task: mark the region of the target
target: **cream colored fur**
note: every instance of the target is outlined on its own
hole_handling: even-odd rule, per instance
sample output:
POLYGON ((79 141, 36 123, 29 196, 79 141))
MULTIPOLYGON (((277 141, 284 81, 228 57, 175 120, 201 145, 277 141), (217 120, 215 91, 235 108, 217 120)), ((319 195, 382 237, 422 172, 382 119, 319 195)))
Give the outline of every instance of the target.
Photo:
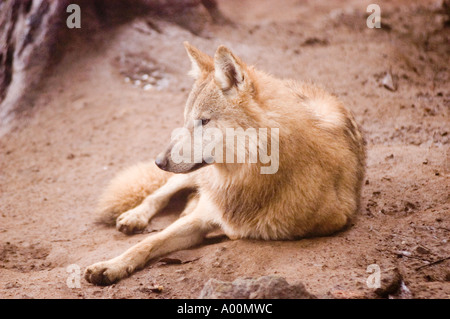
POLYGON ((167 163, 164 169, 181 174, 173 174, 160 170, 153 164, 142 164, 126 171, 113 180, 100 202, 102 220, 116 220, 117 229, 129 234, 146 227, 150 219, 166 205, 172 195, 184 188, 197 188, 180 218, 161 232, 152 235, 114 259, 97 263, 87 268, 85 278, 93 284, 110 284, 129 275, 153 258, 200 243, 208 232, 220 227, 230 239, 249 238, 269 240, 290 240, 303 237, 329 235, 344 228, 358 209, 365 164, 365 151, 363 139, 351 112, 335 97, 313 84, 277 79, 246 65, 227 48, 222 46, 217 49, 214 59, 186 43, 186 48, 193 67, 191 74, 196 80, 185 109, 185 127, 192 131, 194 120, 209 119, 207 126, 224 130, 228 127, 256 127, 279 128, 279 168, 276 174, 266 175, 259 173, 263 163, 249 164, 215 163, 202 167, 186 164, 176 164, 170 156, 172 145, 158 157, 167 163))

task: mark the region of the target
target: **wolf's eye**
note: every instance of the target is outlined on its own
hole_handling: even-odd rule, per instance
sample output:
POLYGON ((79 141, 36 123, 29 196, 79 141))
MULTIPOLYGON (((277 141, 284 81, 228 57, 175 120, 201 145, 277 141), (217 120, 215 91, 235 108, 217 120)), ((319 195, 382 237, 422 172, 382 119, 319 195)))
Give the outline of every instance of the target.
POLYGON ((210 119, 201 119, 202 123, 203 126, 209 123, 210 119))

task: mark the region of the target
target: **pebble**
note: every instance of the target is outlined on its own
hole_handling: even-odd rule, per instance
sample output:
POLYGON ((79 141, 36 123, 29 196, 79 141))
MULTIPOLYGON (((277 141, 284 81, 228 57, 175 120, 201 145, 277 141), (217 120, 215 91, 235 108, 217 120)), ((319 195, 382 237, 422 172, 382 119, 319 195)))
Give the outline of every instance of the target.
POLYGON ((397 90, 397 86, 390 72, 387 72, 385 76, 382 80, 382 85, 387 89, 391 91, 395 91, 397 90))
POLYGON ((397 293, 400 290, 402 282, 402 277, 397 268, 392 268, 394 269, 385 270, 383 273, 381 280, 381 286, 375 290, 376 294, 382 297, 386 297, 389 295, 397 293))
POLYGON ((420 245, 416 247, 415 250, 417 253, 422 254, 429 254, 430 252, 431 251, 427 248, 420 245))

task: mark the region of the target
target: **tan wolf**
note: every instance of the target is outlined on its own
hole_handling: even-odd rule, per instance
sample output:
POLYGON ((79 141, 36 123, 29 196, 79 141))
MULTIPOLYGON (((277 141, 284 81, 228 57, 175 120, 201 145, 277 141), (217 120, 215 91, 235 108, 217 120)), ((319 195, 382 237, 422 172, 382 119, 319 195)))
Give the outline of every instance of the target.
MULTIPOLYGON (((213 58, 185 42, 185 46, 192 65, 191 75, 196 79, 184 110, 184 128, 192 134, 200 122, 203 130, 213 128, 226 134, 226 128, 278 128, 279 136, 274 140, 268 139, 257 145, 258 149, 272 147, 271 143, 277 143, 272 159, 278 162, 275 174, 261 174, 261 168, 267 165, 258 157, 256 163, 240 163, 207 159, 181 163, 173 159, 173 148, 178 143, 190 143, 185 137, 173 140, 167 149, 158 156, 155 162, 139 164, 124 171, 113 180, 100 200, 99 211, 103 220, 115 222, 117 229, 128 234, 144 229, 155 214, 163 209, 172 195, 184 188, 195 189, 179 219, 162 231, 151 235, 116 258, 90 265, 85 272, 86 281, 96 284, 111 284, 144 267, 149 260, 174 251, 188 248, 200 243, 209 232, 219 228, 231 239, 248 238, 268 240, 291 240, 302 237, 330 235, 344 228, 358 209, 365 168, 365 143, 352 114, 337 98, 313 84, 277 79, 246 64, 225 46, 219 46, 213 58)), ((224 153, 231 150, 224 146, 224 153)))

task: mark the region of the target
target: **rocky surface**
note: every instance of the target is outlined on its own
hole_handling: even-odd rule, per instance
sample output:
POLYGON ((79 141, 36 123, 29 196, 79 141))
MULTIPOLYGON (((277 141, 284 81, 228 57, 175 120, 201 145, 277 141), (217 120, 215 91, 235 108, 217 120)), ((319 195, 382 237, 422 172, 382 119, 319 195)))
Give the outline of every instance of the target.
POLYGON ((277 276, 265 276, 257 278, 239 278, 231 282, 227 282, 214 279, 210 279, 205 285, 200 294, 199 299, 314 299, 316 297, 308 292, 303 284, 299 283, 291 285, 285 280, 287 279, 277 276))
POLYGON ((74 30, 67 27, 66 20, 72 12, 67 12, 68 4, 76 4, 80 6, 83 33, 97 33, 142 15, 168 20, 181 26, 196 34, 202 34, 205 24, 210 21, 223 23, 227 21, 218 9, 216 0, 159 0, 155 1, 145 0, 79 0, 75 1, 63 0, 9 0, 0 2, 0 131, 0 135, 5 134, 9 128, 8 124, 17 112, 28 111, 33 105, 33 101, 43 79, 49 75, 49 70, 56 66, 60 56, 64 54, 67 49, 67 44, 73 40, 74 30))
POLYGON ((62 28, 63 14, 68 1, 28 0, 10 0, 0 2, 0 44, 0 99, 0 124, 4 125, 9 121, 14 110, 27 107, 19 103, 28 104, 30 100, 22 100, 27 95, 31 97, 28 91, 33 89, 40 80, 43 72, 48 65, 47 62, 52 55, 59 33, 62 28))

